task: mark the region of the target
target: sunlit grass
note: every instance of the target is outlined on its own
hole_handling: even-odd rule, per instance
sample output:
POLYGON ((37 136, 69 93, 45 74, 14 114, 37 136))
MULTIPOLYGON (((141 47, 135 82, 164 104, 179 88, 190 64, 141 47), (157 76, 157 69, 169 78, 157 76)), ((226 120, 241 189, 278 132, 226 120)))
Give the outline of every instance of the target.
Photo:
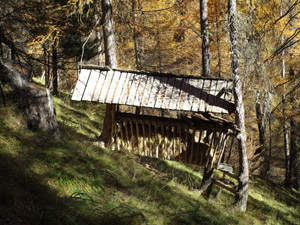
MULTIPOLYGON (((175 162, 135 156, 129 153, 116 152, 98 147, 92 144, 100 134, 103 121, 104 105, 76 102, 71 102, 68 94, 62 92, 58 97, 53 97, 58 121, 64 140, 59 141, 41 132, 33 132, 28 130, 26 126, 26 120, 10 100, 7 108, 0 108, 0 181, 0 224, 5 224, 8 218, 11 223, 26 224, 300 224, 299 212, 300 208, 299 193, 287 191, 279 186, 256 177, 251 178, 248 209, 247 213, 232 212, 231 205, 234 200, 234 195, 224 190, 218 200, 207 201, 199 195, 198 189, 201 183, 203 169, 196 166, 190 166, 175 162)), ((218 191, 214 187, 213 194, 218 191)))

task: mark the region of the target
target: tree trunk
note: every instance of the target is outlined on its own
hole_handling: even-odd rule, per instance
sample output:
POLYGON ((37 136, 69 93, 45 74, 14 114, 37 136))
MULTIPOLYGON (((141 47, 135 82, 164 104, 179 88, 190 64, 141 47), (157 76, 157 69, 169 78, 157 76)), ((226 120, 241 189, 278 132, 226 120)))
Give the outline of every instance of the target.
MULTIPOLYGON (((102 0, 102 9, 103 31, 104 44, 105 58, 105 65, 111 68, 116 68, 117 63, 116 52, 115 38, 114 36, 113 23, 112 4, 112 0, 102 0)), ((114 132, 115 122, 115 112, 116 108, 115 105, 109 104, 107 104, 106 107, 105 117, 104 119, 102 132, 99 139, 103 142, 105 146, 109 146, 112 140, 111 139, 114 132)))
POLYGON ((140 47, 138 41, 139 43, 139 32, 137 32, 137 13, 136 4, 136 0, 132 0, 132 4, 133 22, 133 38, 135 51, 136 65, 137 70, 141 70, 142 69, 141 64, 141 54, 140 47))
POLYGON ((57 59, 57 54, 56 41, 55 41, 52 47, 52 69, 53 77, 52 81, 53 87, 53 94, 56 95, 58 94, 58 70, 57 72, 58 67, 57 62, 58 64, 57 59))
POLYGON ((200 0, 200 11, 201 17, 200 21, 201 25, 202 47, 202 64, 203 72, 202 76, 207 77, 211 76, 210 75, 210 60, 209 45, 209 41, 208 22, 208 13, 207 0, 200 0))
POLYGON ((218 77, 220 78, 222 77, 221 73, 222 67, 221 48, 220 33, 220 28, 219 13, 218 9, 219 9, 218 3, 221 3, 217 0, 215 0, 216 20, 215 19, 216 27, 216 33, 217 49, 217 57, 218 61, 217 65, 218 71, 218 77))
POLYGON ((157 30, 156 34, 157 42, 158 55, 159 71, 161 74, 162 70, 162 57, 161 50, 160 35, 159 24, 158 17, 158 13, 156 13, 156 32, 157 30))
POLYGON ((15 61, 6 59, 5 61, 0 58, 0 72, 3 78, 12 88, 16 97, 18 103, 22 110, 26 112, 27 116, 27 122, 28 128, 34 130, 39 129, 54 135, 57 139, 61 139, 61 134, 59 130, 54 108, 49 89, 37 85, 29 82, 30 78, 31 69, 28 65, 15 61))
POLYGON ((246 211, 248 195, 249 174, 248 167, 248 162, 246 144, 246 132, 245 128, 244 107, 242 95, 242 91, 241 80, 239 71, 238 48, 238 36, 236 16, 236 0, 229 0, 228 5, 230 37, 231 62, 232 68, 232 75, 234 86, 234 92, 236 107, 236 121, 237 125, 240 130, 238 137, 239 161, 239 182, 238 189, 235 200, 234 204, 234 208, 238 208, 242 211, 246 211))
MULTIPOLYGON (((202 45, 202 59, 203 77, 210 77, 210 63, 209 44, 208 23, 208 13, 207 0, 200 0, 200 15, 201 13, 200 20, 201 25, 202 45)), ((205 168, 204 171, 203 177, 200 189, 200 191, 204 197, 209 198, 211 191, 213 183, 213 168, 205 168)))

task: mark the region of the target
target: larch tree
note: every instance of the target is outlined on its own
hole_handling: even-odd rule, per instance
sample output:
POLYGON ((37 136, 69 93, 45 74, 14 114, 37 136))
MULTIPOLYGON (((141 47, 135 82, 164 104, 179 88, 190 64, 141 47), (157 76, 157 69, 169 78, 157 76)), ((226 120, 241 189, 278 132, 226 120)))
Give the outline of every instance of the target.
POLYGON ((228 13, 230 37, 231 61, 232 71, 232 75, 234 88, 234 92, 236 107, 236 123, 240 131, 238 137, 239 163, 239 169, 240 167, 239 175, 239 181, 238 188, 234 204, 234 208, 238 208, 242 211, 246 211, 247 206, 248 192, 249 178, 248 163, 246 141, 246 136, 244 110, 244 106, 242 94, 242 89, 240 73, 239 71, 238 42, 237 17, 236 0, 228 0, 228 13))
MULTIPOLYGON (((101 22, 103 25, 104 50, 105 54, 105 65, 113 69, 117 67, 116 47, 115 40, 113 22, 113 13, 112 0, 102 0, 101 3, 102 11, 102 15, 101 22)), ((105 116, 103 124, 103 128, 102 132, 100 136, 100 140, 107 146, 111 143, 111 135, 114 129, 115 113, 116 107, 112 104, 107 104, 106 107, 105 116)))
MULTIPOLYGON (((210 77, 210 61, 209 42, 208 21, 208 11, 207 0, 200 0, 200 20, 201 26, 202 48, 202 65, 203 71, 202 76, 205 77, 210 77)), ((213 182, 213 168, 209 168, 205 167, 203 178, 200 189, 200 192, 202 192, 202 195, 208 198, 210 194, 212 188, 213 182)), ((210 136, 209 132, 207 135, 210 136)))

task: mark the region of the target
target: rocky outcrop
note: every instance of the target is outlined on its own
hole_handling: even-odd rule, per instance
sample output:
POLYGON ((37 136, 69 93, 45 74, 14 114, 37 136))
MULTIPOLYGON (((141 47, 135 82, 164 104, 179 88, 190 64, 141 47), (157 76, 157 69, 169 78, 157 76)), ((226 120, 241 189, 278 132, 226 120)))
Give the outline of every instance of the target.
POLYGON ((29 65, 15 61, 7 59, 0 59, 0 80, 9 84, 13 90, 17 101, 21 109, 25 111, 27 115, 27 124, 29 129, 35 130, 39 129, 54 135, 57 139, 61 139, 61 135, 56 118, 55 111, 49 89, 30 82, 31 73, 31 69, 29 65))

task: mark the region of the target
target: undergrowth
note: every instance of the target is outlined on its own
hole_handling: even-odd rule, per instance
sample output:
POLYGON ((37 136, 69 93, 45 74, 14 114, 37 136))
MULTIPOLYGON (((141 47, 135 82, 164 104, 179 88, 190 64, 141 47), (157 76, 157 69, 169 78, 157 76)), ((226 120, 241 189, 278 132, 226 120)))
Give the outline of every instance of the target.
POLYGON ((248 208, 247 213, 233 212, 230 207, 234 199, 233 195, 224 190, 218 199, 206 200, 200 196, 197 190, 200 186, 202 175, 202 169, 198 167, 193 167, 174 162, 137 156, 123 152, 114 152, 108 149, 103 149, 94 144, 101 131, 105 105, 70 101, 70 96, 61 93, 59 97, 53 97, 58 121, 63 137, 63 141, 58 141, 42 132, 34 132, 27 129, 23 113, 19 111, 13 102, 9 98, 7 107, 0 107, 0 224, 154 224, 300 224, 300 209, 299 192, 290 192, 280 186, 256 177, 251 178, 248 208))

